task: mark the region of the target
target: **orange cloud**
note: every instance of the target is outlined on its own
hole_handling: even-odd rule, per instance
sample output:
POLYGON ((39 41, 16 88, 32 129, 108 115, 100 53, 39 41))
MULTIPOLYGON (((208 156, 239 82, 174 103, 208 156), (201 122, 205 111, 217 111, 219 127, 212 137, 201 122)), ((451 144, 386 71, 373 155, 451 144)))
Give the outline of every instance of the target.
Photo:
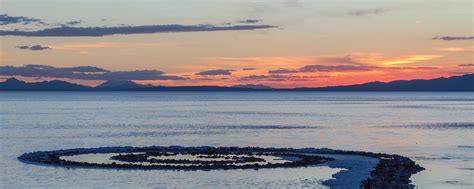
POLYGON ((379 54, 373 53, 370 54, 355 53, 344 56, 314 56, 292 57, 223 57, 209 58, 208 61, 217 64, 221 66, 242 67, 242 68, 248 66, 266 69, 296 69, 306 65, 317 64, 330 66, 335 65, 358 65, 385 66, 395 66, 401 64, 407 64, 414 63, 436 59, 442 57, 441 55, 411 55, 393 58, 387 58, 379 54))
POLYGON ((400 58, 390 59, 382 61, 382 65, 387 66, 402 64, 407 64, 430 60, 442 57, 443 56, 437 55, 410 55, 412 56, 408 56, 400 58))
POLYGON ((465 50, 464 48, 456 47, 449 47, 447 48, 443 48, 437 49, 441 51, 454 52, 464 52, 465 50))
MULTIPOLYGON (((359 53, 353 53, 345 56, 313 56, 291 57, 220 57, 206 59, 212 63, 210 67, 218 69, 232 69, 236 70, 232 75, 222 82, 230 84, 241 84, 242 82, 253 84, 264 84, 276 87, 314 86, 322 86, 359 83, 377 80, 386 81, 394 80, 395 78, 404 79, 416 78, 415 76, 420 76, 420 78, 427 78, 439 76, 445 76, 440 73, 447 73, 447 71, 441 71, 442 67, 434 66, 416 65, 425 61, 436 59, 441 57, 441 55, 411 55, 396 57, 386 57, 380 54, 374 53, 365 54, 359 53), (240 70, 247 67, 251 67, 256 69, 248 70, 240 70), (414 64, 409 66, 403 66, 406 64, 414 64), (417 72, 417 74, 413 76, 413 72, 417 72)), ((203 81, 194 81, 192 79, 184 82, 196 82, 200 83, 203 81)), ((217 80, 220 78, 212 78, 217 80)), ((193 78, 195 80, 200 78, 193 78)))
POLYGON ((474 47, 467 48, 459 47, 448 47, 444 48, 440 48, 436 49, 436 50, 448 52, 472 52, 474 51, 474 47))
POLYGON ((392 69, 393 70, 410 71, 414 71, 429 70, 433 70, 440 69, 440 67, 432 66, 423 66, 419 67, 415 66, 412 66, 408 67, 386 67, 382 69, 388 69, 388 70, 392 69))
MULTIPOLYGON (((380 54, 371 53, 373 54, 352 54, 345 56, 313 56, 291 57, 222 57, 203 59, 207 62, 186 67, 186 71, 173 74, 188 78, 185 80, 141 80, 136 82, 151 84, 174 86, 180 86, 187 85, 191 86, 202 85, 214 85, 227 86, 239 84, 262 84, 277 87, 314 87, 338 85, 345 85, 369 82, 374 81, 388 81, 404 79, 427 79, 437 77, 451 76, 454 71, 459 71, 457 67, 453 68, 444 66, 442 67, 426 65, 423 61, 432 60, 441 57, 440 55, 415 55, 395 57, 386 57, 380 54), (231 74, 206 76, 198 75, 194 74, 207 70, 232 70, 231 74), (269 73, 270 70, 278 70, 283 69, 290 70, 285 73, 280 72, 269 73)), ((81 50, 84 48, 112 48, 129 43, 95 43, 93 44, 76 44, 68 47, 81 50)))

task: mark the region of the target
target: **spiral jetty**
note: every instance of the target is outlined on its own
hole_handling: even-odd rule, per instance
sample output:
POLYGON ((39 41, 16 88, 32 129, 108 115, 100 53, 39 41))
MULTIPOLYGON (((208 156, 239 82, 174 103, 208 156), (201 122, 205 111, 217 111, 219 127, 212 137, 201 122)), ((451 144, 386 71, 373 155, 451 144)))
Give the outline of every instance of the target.
POLYGON ((228 169, 248 169, 281 168, 308 167, 336 160, 327 155, 354 155, 375 158, 379 160, 374 170, 370 173, 370 177, 360 183, 360 188, 413 188, 410 180, 410 176, 425 169, 418 165, 413 161, 406 157, 388 154, 367 152, 334 150, 324 148, 320 149, 312 148, 271 148, 249 147, 214 147, 204 146, 200 147, 162 146, 152 146, 148 147, 115 147, 83 148, 69 149, 50 151, 41 151, 25 153, 18 157, 19 161, 30 164, 45 165, 69 168, 102 168, 125 169, 162 170, 205 170, 228 169), (80 155, 97 155, 106 157, 106 162, 96 162, 78 161, 70 158, 82 156, 80 155))

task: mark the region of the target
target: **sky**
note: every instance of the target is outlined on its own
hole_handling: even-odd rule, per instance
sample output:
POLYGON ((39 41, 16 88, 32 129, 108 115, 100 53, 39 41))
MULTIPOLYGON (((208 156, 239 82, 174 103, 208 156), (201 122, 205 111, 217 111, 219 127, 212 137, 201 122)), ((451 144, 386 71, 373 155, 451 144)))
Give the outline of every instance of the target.
POLYGON ((474 73, 473 0, 467 0, 251 0, 67 0, 0 0, 0 79, 15 77, 31 82, 57 79, 95 86, 107 80, 132 80, 138 83, 169 86, 208 85, 230 86, 244 84, 260 84, 275 87, 314 87, 355 84, 376 81, 424 79, 474 73))

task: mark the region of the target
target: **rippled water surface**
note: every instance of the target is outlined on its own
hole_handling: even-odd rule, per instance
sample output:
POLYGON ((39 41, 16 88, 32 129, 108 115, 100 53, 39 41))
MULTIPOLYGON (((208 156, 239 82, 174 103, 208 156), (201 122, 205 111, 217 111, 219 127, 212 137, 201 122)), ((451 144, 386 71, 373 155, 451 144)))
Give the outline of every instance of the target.
POLYGON ((172 145, 197 146, 203 145, 214 146, 306 147, 324 147, 349 150, 359 150, 401 154, 412 158, 428 169, 412 177, 418 188, 472 188, 474 183, 474 93, 395 93, 303 92, 149 92, 0 92, 0 99, 0 167, 0 184, 2 188, 63 187, 87 188, 100 186, 107 187, 176 187, 217 188, 237 186, 254 187, 308 187, 325 188, 320 183, 330 178, 337 170, 322 166, 303 168, 286 168, 253 170, 201 171, 136 171, 89 169, 67 169, 24 164, 17 161, 15 157, 30 151, 85 147, 172 145))

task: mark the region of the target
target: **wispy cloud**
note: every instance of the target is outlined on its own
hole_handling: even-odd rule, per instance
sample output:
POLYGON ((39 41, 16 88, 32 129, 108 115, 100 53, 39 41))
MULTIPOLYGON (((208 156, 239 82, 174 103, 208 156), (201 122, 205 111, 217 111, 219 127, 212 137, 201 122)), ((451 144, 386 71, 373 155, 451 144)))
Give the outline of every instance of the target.
POLYGON ((412 64, 434 59, 441 57, 440 55, 413 55, 396 58, 384 58, 383 56, 375 55, 349 55, 351 56, 339 57, 323 57, 315 58, 313 63, 290 69, 287 68, 271 69, 266 72, 271 75, 305 75, 319 73, 326 73, 332 75, 352 73, 371 72, 388 72, 397 71, 401 72, 424 71, 439 69, 439 67, 433 66, 417 66, 419 65, 402 66, 406 64, 412 64))
POLYGON ((437 36, 432 38, 434 40, 443 40, 448 41, 465 40, 474 40, 474 36, 437 36))
POLYGON ((308 65, 297 69, 284 69, 272 70, 268 71, 268 73, 273 74, 279 74, 298 73, 319 72, 329 72, 348 71, 364 71, 373 69, 375 68, 370 66, 354 65, 337 65, 333 66, 319 65, 308 65))
POLYGON ((21 16, 10 16, 7 14, 0 14, 0 25, 19 24, 25 25, 30 24, 36 24, 45 25, 45 24, 42 20, 34 18, 32 18, 21 16))
POLYGON ((49 23, 41 19, 28 17, 22 16, 11 16, 7 14, 0 14, 0 25, 9 25, 16 24, 27 25, 31 25, 33 24, 39 26, 49 26, 54 25, 64 27, 76 26, 81 24, 84 22, 81 20, 76 20, 61 22, 55 24, 49 23))
POLYGON ((395 57, 384 57, 383 55, 374 53, 368 54, 355 53, 345 56, 328 56, 312 57, 312 56, 296 57, 222 57, 209 60, 218 63, 224 63, 235 67, 242 66, 253 68, 255 65, 261 72, 253 72, 260 74, 264 73, 275 74, 289 74, 300 73, 323 72, 355 72, 380 70, 397 69, 405 68, 405 70, 412 70, 416 69, 421 70, 422 68, 429 69, 435 69, 437 68, 417 65, 420 63, 442 57, 442 55, 435 54, 417 55, 410 55, 395 57), (409 66, 401 66, 403 65, 411 65, 409 66), (269 70, 266 73, 265 70, 269 70))
POLYGON ((19 30, 8 30, 10 31, 0 30, 0 36, 14 36, 37 37, 82 37, 86 36, 93 37, 98 37, 112 35, 148 34, 157 33, 187 32, 203 32, 216 31, 239 30, 251 30, 275 28, 277 26, 267 25, 233 25, 229 26, 211 25, 186 25, 172 24, 170 25, 155 25, 133 26, 100 27, 75 27, 63 26, 33 31, 19 30))
POLYGON ((255 68, 243 68, 242 70, 246 71, 255 70, 257 69, 255 68))
POLYGON ((233 74, 231 72, 235 70, 223 69, 218 69, 216 70, 210 70, 204 71, 197 73, 196 74, 196 75, 207 76, 224 75, 229 75, 233 74))
POLYGON ((246 81, 249 80, 259 80, 276 79, 283 79, 287 77, 283 75, 279 75, 273 74, 271 75, 253 75, 242 77, 238 80, 246 81))
POLYGON ((35 45, 30 46, 26 45, 21 45, 23 46, 17 46, 18 49, 24 50, 39 51, 43 50, 47 50, 51 49, 51 48, 47 46, 35 45))
POLYGON ((63 26, 74 26, 82 24, 84 22, 81 20, 76 20, 72 21, 65 22, 59 25, 63 26))
POLYGON ((245 20, 241 20, 236 22, 238 23, 242 23, 249 24, 258 23, 262 21, 263 20, 252 19, 249 19, 245 20))
POLYGON ((351 11, 347 13, 347 15, 355 17, 366 17, 371 16, 384 14, 390 11, 392 9, 380 8, 373 8, 369 9, 364 9, 351 11))
POLYGON ((474 64, 460 64, 457 66, 462 67, 474 67, 474 64))
POLYGON ((426 70, 433 70, 440 69, 439 67, 433 66, 408 66, 406 67, 380 67, 380 69, 393 70, 410 71, 415 71, 419 70, 417 71, 426 70))
POLYGON ((448 52, 470 52, 473 50, 463 48, 461 47, 447 47, 445 48, 440 48, 436 49, 436 50, 448 52))
POLYGON ((0 66, 0 76, 11 76, 34 77, 40 77, 63 78, 71 79, 90 80, 185 80, 186 78, 178 76, 173 76, 167 75, 163 72, 158 70, 146 70, 124 71, 112 71, 97 67, 91 66, 65 67, 56 67, 45 65, 26 65, 21 67, 9 66, 0 66))
POLYGON ((329 76, 303 76, 287 75, 272 74, 268 75, 253 75, 242 77, 241 77, 237 80, 242 81, 271 81, 275 82, 284 81, 313 81, 318 79, 329 78, 331 77, 329 76))
POLYGON ((216 57, 207 59, 206 61, 221 65, 222 63, 236 67, 250 68, 267 69, 288 68, 292 68, 292 69, 306 65, 317 64, 331 64, 358 65, 365 61, 366 57, 355 54, 343 56, 308 56, 286 57, 216 57))
POLYGON ((382 60, 383 64, 384 65, 386 66, 404 64, 408 64, 417 62, 421 61, 425 61, 434 59, 442 57, 441 55, 409 55, 411 56, 407 56, 399 58, 382 60))

